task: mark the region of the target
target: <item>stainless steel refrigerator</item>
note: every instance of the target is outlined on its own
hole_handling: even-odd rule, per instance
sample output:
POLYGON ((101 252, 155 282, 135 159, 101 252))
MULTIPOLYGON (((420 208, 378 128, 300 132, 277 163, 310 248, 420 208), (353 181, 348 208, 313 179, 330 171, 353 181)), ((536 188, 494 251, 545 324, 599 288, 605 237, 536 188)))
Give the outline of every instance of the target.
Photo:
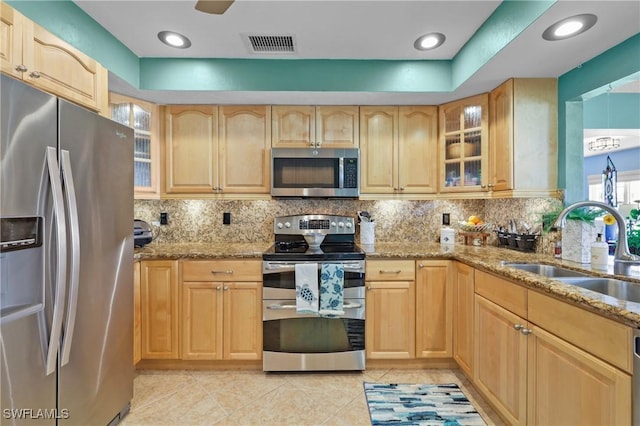
POLYGON ((126 413, 133 395, 133 152, 133 130, 3 75, 0 82, 0 232, 0 324, 1 424, 74 425, 105 425, 117 422, 126 413))

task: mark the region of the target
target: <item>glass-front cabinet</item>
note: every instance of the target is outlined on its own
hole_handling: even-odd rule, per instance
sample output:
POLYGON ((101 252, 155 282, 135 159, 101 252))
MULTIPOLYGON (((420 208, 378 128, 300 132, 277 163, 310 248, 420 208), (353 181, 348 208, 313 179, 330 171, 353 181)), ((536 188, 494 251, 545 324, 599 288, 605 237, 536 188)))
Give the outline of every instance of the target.
POLYGON ((115 121, 133 128, 134 132, 134 184, 135 198, 159 198, 159 149, 157 140, 158 136, 158 107, 154 104, 114 93, 110 93, 111 118, 115 121))
POLYGON ((488 141, 488 94, 484 94, 445 104, 440 106, 440 157, 441 169, 440 192, 458 192, 481 191, 485 190, 487 178, 486 174, 488 161, 487 155, 488 141))

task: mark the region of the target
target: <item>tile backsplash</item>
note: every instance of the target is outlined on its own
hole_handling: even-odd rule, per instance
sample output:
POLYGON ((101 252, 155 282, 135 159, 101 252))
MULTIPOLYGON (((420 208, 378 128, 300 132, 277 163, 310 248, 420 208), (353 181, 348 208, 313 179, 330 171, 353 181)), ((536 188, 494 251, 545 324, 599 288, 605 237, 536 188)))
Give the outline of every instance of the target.
MULTIPOLYGON (((373 201, 351 200, 299 199, 293 200, 173 200, 136 200, 134 204, 135 218, 151 222, 159 221, 160 212, 168 212, 169 224, 154 228, 155 242, 164 243, 197 242, 208 243, 231 242, 267 242, 273 240, 273 218, 277 216, 320 213, 343 215, 355 217, 358 210, 367 210, 375 220, 375 240, 381 242, 431 242, 438 241, 443 213, 450 213, 452 226, 472 215, 476 215, 488 222, 499 225, 506 225, 511 218, 525 222, 532 226, 539 225, 543 213, 561 205, 561 201, 556 199, 506 199, 484 200, 435 200, 421 201, 387 200, 373 201), (231 223, 227 225, 222 224, 225 211, 231 214, 231 223)), ((543 237, 542 244, 538 244, 538 251, 551 252, 555 239, 553 233, 543 237)), ((495 245, 496 238, 492 234, 488 244, 495 245)))

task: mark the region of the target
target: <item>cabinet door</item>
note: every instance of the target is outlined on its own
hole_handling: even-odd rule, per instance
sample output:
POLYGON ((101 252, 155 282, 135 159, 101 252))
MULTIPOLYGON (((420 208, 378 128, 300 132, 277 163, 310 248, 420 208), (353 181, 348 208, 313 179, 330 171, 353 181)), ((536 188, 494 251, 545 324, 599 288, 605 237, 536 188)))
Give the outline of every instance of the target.
POLYGON ((408 106, 399 108, 398 155, 398 186, 400 193, 414 194, 423 193, 437 193, 437 153, 438 134, 437 125, 437 107, 431 106, 408 106))
POLYGON ((489 184, 493 190, 499 191, 504 190, 513 189, 513 80, 510 79, 492 91, 489 95, 490 118, 489 133, 489 184))
POLYGON ((179 323, 177 261, 142 261, 141 266, 141 330, 142 340, 141 355, 143 359, 177 359, 179 355, 179 323))
POLYGON ((445 260, 427 260, 417 261, 416 288, 416 358, 452 358, 452 306, 453 298, 450 279, 451 263, 445 260))
POLYGON ((366 356, 370 359, 411 359, 415 357, 415 283, 407 281, 367 282, 366 309, 366 356))
POLYGON ((260 282, 236 282, 232 283, 224 283, 224 359, 235 360, 258 360, 262 358, 262 287, 260 282))
POLYGON ((456 361, 462 370, 470 377, 474 377, 474 284, 474 268, 456 261, 454 269, 453 282, 454 302, 453 313, 453 356, 456 361))
POLYGON ((359 145, 359 111, 357 106, 317 106, 315 109, 315 126, 316 130, 315 141, 317 147, 334 148, 357 148, 359 145))
POLYGON ((475 384, 507 422, 512 425, 526 424, 527 394, 527 337, 516 328, 526 326, 527 322, 520 317, 476 294, 475 299, 475 384))
POLYGON ((398 164, 398 107, 366 107, 362 106, 360 110, 360 134, 361 156, 361 193, 393 194, 399 190, 397 178, 398 174, 397 168, 398 164))
POLYGON ((218 187, 217 178, 218 174, 217 163, 218 148, 217 143, 217 106, 197 105, 193 106, 185 105, 167 106, 166 115, 166 151, 167 159, 166 163, 167 171, 166 184, 168 193, 214 193, 218 187))
POLYGON ((26 18, 7 4, 2 2, 0 6, 0 70, 4 73, 14 76, 15 78, 22 79, 23 72, 19 70, 19 66, 23 65, 23 55, 22 51, 23 47, 23 32, 24 22, 26 18))
POLYGON ((272 147, 286 148, 287 147, 308 147, 313 146, 315 133, 315 110, 313 106, 306 106, 272 106, 272 147))
POLYGON ((483 94, 440 106, 439 112, 440 118, 440 191, 445 192, 458 192, 481 191, 485 190, 488 179, 487 175, 488 157, 488 94, 483 94))
POLYGON ((26 21, 24 26, 25 30, 25 36, 23 48, 23 61, 28 70, 23 75, 24 80, 44 90, 86 107, 90 109, 108 114, 107 70, 102 67, 99 63, 34 23, 26 21))
POLYGON ((133 356, 133 365, 137 364, 141 359, 141 289, 140 262, 134 262, 134 290, 133 294, 134 306, 134 340, 133 347, 134 351, 133 356))
POLYGON ((222 283, 208 282, 182 282, 182 359, 214 360, 223 358, 223 306, 222 283))
POLYGON ((219 111, 219 160, 220 190, 225 193, 241 193, 266 194, 270 192, 269 151, 271 132, 270 109, 266 106, 260 105, 258 106, 220 106, 219 111))
POLYGON ((528 423, 534 425, 630 425, 632 421, 632 377, 627 374, 574 346, 539 328, 534 326, 528 342, 528 403, 528 423))

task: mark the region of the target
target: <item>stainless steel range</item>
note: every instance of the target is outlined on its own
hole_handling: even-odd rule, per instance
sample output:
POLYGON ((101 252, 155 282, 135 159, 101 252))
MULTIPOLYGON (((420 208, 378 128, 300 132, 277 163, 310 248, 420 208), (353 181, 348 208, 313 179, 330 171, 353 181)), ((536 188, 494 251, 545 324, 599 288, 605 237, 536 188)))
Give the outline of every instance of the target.
POLYGON ((263 254, 263 371, 271 371, 365 370, 365 254, 355 243, 355 220, 350 217, 330 215, 299 215, 278 217, 274 221, 275 244, 263 254), (326 317, 318 314, 298 313, 296 295, 296 266, 302 264, 317 265, 319 282, 322 264, 338 265, 343 272, 343 314, 336 317, 326 317))

